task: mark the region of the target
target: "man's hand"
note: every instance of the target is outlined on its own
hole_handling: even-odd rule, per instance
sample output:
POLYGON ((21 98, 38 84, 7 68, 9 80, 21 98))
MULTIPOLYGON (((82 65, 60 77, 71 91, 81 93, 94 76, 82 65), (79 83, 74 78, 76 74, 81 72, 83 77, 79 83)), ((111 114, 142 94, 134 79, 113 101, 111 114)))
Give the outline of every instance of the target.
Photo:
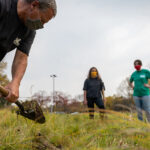
POLYGON ((150 89, 150 85, 148 84, 144 84, 144 86, 150 89))
POLYGON ((16 102, 19 96, 19 85, 15 83, 11 82, 5 87, 9 92, 9 94, 6 98, 5 96, 5 99, 12 103, 16 102))

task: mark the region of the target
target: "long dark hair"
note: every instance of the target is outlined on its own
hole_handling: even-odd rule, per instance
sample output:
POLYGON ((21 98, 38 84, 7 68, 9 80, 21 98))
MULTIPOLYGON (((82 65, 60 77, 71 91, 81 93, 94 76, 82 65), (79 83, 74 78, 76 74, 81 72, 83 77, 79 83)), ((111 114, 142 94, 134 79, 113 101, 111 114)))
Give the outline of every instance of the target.
POLYGON ((88 77, 86 78, 91 79, 91 73, 92 69, 96 69, 97 73, 97 78, 98 80, 102 80, 100 75, 96 67, 91 67, 93 68, 90 68, 88 75, 88 77))

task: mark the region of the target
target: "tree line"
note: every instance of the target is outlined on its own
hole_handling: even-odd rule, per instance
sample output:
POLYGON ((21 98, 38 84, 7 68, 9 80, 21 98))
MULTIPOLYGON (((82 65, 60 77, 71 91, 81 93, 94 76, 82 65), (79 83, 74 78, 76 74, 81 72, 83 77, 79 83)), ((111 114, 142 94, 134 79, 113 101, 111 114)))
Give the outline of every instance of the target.
MULTIPOLYGON (((69 95, 65 93, 60 91, 56 91, 53 97, 53 93, 49 96, 47 95, 45 91, 40 91, 35 93, 34 93, 31 98, 33 101, 33 99, 37 101, 43 108, 45 108, 49 109, 52 99, 54 99, 54 111, 64 112, 68 113, 75 112, 83 112, 87 109, 85 105, 83 105, 83 96, 82 94, 78 95, 73 98, 69 95)), ((115 94, 112 96, 106 97, 107 100, 105 104, 106 108, 110 110, 121 111, 130 111, 135 109, 134 106, 134 104, 132 96, 132 92, 133 92, 128 83, 129 81, 129 76, 122 81, 118 87, 117 94, 115 94)), ((8 77, 7 76, 4 72, 7 66, 7 63, 5 62, 1 62, 0 65, 0 85, 5 86, 9 81, 8 77)), ((0 100, 0 108, 6 107, 10 105, 10 103, 5 100, 5 99, 1 97, 0 100)))

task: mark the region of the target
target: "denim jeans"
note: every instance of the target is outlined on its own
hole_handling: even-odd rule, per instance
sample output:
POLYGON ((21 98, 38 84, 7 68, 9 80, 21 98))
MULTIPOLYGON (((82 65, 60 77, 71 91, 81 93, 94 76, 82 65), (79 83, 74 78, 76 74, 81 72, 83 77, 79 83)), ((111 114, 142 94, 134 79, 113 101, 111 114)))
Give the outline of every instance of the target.
POLYGON ((142 110, 144 110, 146 114, 147 119, 150 123, 150 96, 148 95, 149 96, 144 96, 140 97, 136 96, 133 97, 134 99, 135 104, 138 115, 138 119, 141 120, 143 120, 143 117, 142 110))

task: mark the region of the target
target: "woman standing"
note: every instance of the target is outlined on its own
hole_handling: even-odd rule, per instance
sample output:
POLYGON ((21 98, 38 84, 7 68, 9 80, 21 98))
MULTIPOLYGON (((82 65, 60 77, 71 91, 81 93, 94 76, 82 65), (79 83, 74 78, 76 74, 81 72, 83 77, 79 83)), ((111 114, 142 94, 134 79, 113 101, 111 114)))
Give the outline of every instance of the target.
POLYGON ((103 108, 103 110, 105 109, 104 104, 105 98, 104 89, 105 91, 104 83, 103 83, 101 78, 98 72, 97 68, 93 67, 89 70, 89 73, 87 79, 85 80, 83 89, 84 91, 84 104, 88 104, 87 105, 89 109, 89 116, 92 120, 94 117, 94 104, 96 104, 100 110, 101 117, 103 118, 104 114, 104 111, 102 111, 103 108))
POLYGON ((138 119, 141 120, 143 120, 143 117, 142 110, 144 110, 146 114, 147 118, 147 119, 150 123, 150 92, 149 88, 150 90, 150 85, 148 83, 148 79, 150 79, 150 71, 145 69, 141 69, 142 65, 142 61, 140 60, 135 60, 134 62, 134 66, 136 70, 136 71, 132 73, 130 80, 130 85, 133 89, 134 91, 133 96, 134 100, 138 115, 138 119), (134 81, 134 85, 133 83, 134 81))

